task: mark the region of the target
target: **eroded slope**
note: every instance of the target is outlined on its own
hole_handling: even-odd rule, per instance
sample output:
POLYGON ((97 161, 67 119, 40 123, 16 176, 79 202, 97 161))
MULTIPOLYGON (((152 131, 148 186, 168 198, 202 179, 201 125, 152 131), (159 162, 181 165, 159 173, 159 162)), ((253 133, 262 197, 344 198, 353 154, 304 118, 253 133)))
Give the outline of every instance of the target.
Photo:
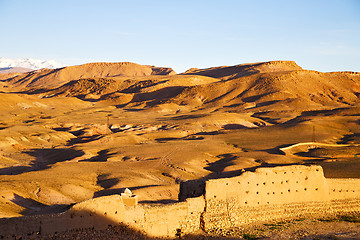
POLYGON ((69 205, 89 198, 119 193, 128 187, 144 202, 169 202, 177 200, 178 182, 189 179, 214 178, 239 175, 243 168, 272 165, 316 162, 324 165, 325 175, 333 177, 359 177, 358 140, 360 120, 359 98, 360 88, 360 75, 356 73, 325 73, 303 70, 293 62, 276 61, 269 62, 191 71, 181 75, 171 75, 171 70, 138 65, 116 65, 98 64, 78 66, 55 70, 44 70, 1 81, 2 89, 0 107, 0 216, 10 216, 62 211, 69 205), (309 143, 314 142, 332 144, 330 148, 302 149, 286 153, 280 149, 300 143, 309 143), (30 86, 40 91, 28 91, 30 86), (338 152, 336 147, 346 144, 338 152), (342 170, 337 172, 332 166, 342 170))

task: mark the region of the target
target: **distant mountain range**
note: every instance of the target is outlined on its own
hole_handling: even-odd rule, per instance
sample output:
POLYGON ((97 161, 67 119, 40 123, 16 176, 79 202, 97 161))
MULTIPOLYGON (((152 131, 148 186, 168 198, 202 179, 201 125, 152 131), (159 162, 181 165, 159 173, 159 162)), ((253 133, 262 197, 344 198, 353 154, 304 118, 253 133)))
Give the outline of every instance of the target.
POLYGON ((171 68, 167 68, 143 65, 128 62, 110 63, 103 63, 90 63, 81 65, 65 67, 60 69, 45 69, 37 70, 31 73, 26 73, 19 75, 11 80, 11 85, 23 88, 45 88, 47 89, 59 87, 73 80, 77 80, 85 78, 128 77, 141 77, 145 76, 158 75, 162 76, 167 75, 173 75, 177 74, 171 68))
POLYGON ((48 60, 42 60, 29 58, 19 59, 12 59, 4 57, 0 57, 0 69, 5 69, 9 70, 11 68, 24 68, 32 70, 36 70, 44 68, 54 69, 57 68, 61 68, 67 66, 67 65, 51 60, 47 61, 48 60))
POLYGON ((42 69, 31 72, 2 77, 3 81, 7 91, 19 91, 40 92, 46 97, 60 96, 75 97, 82 99, 90 98, 96 95, 97 99, 115 102, 119 105, 129 108, 141 105, 145 108, 175 106, 182 107, 186 106, 188 109, 225 108, 229 111, 253 111, 256 107, 256 111, 302 110, 307 111, 317 109, 352 106, 359 101, 360 91, 360 74, 351 72, 336 72, 324 73, 303 69, 292 61, 271 61, 265 62, 243 64, 232 66, 224 66, 201 69, 191 69, 182 74, 176 74, 171 68, 157 67, 126 62, 110 63, 99 62, 67 67, 59 69, 42 69))
POLYGON ((34 69, 19 67, 6 67, 4 68, 0 68, 0 74, 8 74, 15 73, 19 74, 20 73, 24 73, 34 71, 34 69))

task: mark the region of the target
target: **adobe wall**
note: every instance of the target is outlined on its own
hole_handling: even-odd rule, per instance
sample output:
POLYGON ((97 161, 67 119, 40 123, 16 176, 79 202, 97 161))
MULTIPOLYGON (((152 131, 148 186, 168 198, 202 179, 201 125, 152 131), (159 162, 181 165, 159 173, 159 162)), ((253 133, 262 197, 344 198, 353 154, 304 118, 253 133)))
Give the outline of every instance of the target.
POLYGON ((292 166, 269 168, 259 168, 254 172, 245 172, 241 175, 233 178, 216 179, 208 180, 205 187, 205 195, 206 201, 216 201, 228 199, 235 199, 240 206, 259 206, 273 204, 284 204, 296 202, 329 201, 329 194, 328 187, 321 166, 304 166, 298 165, 292 166))
POLYGON ((360 212, 360 179, 325 179, 321 166, 308 166, 296 165, 294 166, 268 168, 260 168, 253 172, 244 172, 242 175, 231 178, 207 180, 205 186, 206 212, 203 213, 204 230, 208 232, 216 231, 220 229, 239 227, 249 224, 257 224, 272 221, 294 219, 303 217, 312 218, 312 217, 319 218, 349 212, 360 212))
POLYGON ((205 202, 203 196, 198 198, 189 199, 186 201, 173 204, 153 206, 145 207, 145 222, 143 226, 136 229, 144 230, 148 235, 153 236, 168 236, 175 237, 177 233, 191 233, 200 230, 200 215, 204 212, 205 202))
POLYGON ((205 184, 206 184, 205 180, 201 179, 196 179, 198 180, 191 180, 183 182, 180 182, 179 191, 178 197, 179 201, 184 201, 185 199, 198 197, 204 195, 205 195, 205 184))
POLYGON ((200 216, 204 210, 205 202, 203 197, 195 198, 173 204, 146 205, 126 206, 123 201, 121 196, 117 195, 112 195, 88 200, 75 205, 68 211, 64 213, 49 215, 29 216, 13 218, 4 218, 0 219, 0 238, 27 236, 45 235, 57 232, 62 232, 73 229, 92 228, 99 230, 104 229, 110 225, 114 226, 123 223, 134 229, 142 231, 151 236, 170 236, 174 237, 178 232, 185 233, 190 233, 200 229, 200 216))
POLYGON ((106 196, 88 200, 75 205, 67 212, 59 214, 0 219, 0 238, 5 238, 13 236, 28 236, 40 234, 44 235, 74 229, 87 228, 104 229, 109 225, 125 224, 132 228, 143 231, 150 236, 174 237, 179 233, 190 233, 200 230, 208 232, 215 232, 222 229, 241 227, 248 224, 256 224, 274 221, 306 217, 321 218, 343 213, 360 212, 360 179, 325 179, 322 168, 318 166, 297 166, 292 166, 268 168, 259 168, 254 172, 245 172, 241 175, 231 178, 204 180, 196 180, 185 182, 180 185, 179 199, 184 200, 173 204, 152 204, 136 205, 138 199, 126 199, 118 195, 106 196))
POLYGON ((28 216, 13 218, 4 218, 0 219, 0 238, 5 237, 27 235, 47 234, 74 229, 87 228, 104 229, 109 225, 117 224, 123 221, 125 209, 122 199, 119 195, 114 195, 112 196, 102 197, 86 201, 75 205, 69 211, 59 214, 28 216))
POLYGON ((326 179, 328 183, 329 187, 329 195, 331 200, 342 199, 348 199, 359 198, 360 196, 360 179, 326 179))

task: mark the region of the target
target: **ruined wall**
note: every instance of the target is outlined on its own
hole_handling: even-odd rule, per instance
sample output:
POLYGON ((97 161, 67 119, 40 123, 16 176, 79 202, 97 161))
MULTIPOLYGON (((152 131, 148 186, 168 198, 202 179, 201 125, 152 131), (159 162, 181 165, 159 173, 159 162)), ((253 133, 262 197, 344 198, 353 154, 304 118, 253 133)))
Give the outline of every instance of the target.
POLYGON ((342 199, 348 199, 359 198, 360 196, 360 179, 326 179, 328 183, 329 187, 329 195, 331 200, 342 199))
POLYGON ((201 179, 196 179, 198 180, 191 180, 183 182, 180 182, 179 193, 178 197, 179 201, 184 201, 185 199, 198 197, 204 195, 205 193, 205 180, 201 179))
POLYGON ((88 228, 103 229, 110 225, 125 224, 132 228, 143 231, 151 236, 174 237, 178 234, 190 233, 201 229, 208 232, 215 232, 221 229, 239 227, 249 224, 257 224, 272 221, 309 217, 320 218, 343 213, 360 212, 360 179, 325 179, 321 166, 304 166, 296 165, 287 167, 260 168, 253 172, 245 172, 241 175, 231 178, 188 181, 180 185, 179 199, 184 201, 171 204, 152 204, 136 205, 138 199, 125 199, 121 196, 115 195, 96 198, 74 205, 69 211, 60 214, 0 219, 0 238, 15 236, 45 234, 60 232, 72 229, 88 228))
POLYGON ((4 218, 0 219, 0 238, 5 237, 23 235, 28 235, 47 234, 74 229, 87 228, 104 229, 109 225, 117 224, 123 221, 125 208, 122 199, 119 195, 114 195, 112 196, 102 197, 85 201, 76 205, 68 211, 60 214, 29 216, 13 218, 4 218))
POLYGON ((146 220, 143 229, 148 234, 152 236, 170 236, 174 237, 178 233, 189 233, 194 232, 200 229, 200 215, 204 212, 205 202, 203 196, 198 198, 189 199, 186 201, 173 204, 153 206, 149 207, 145 207, 145 218, 146 220))
POLYGON ((144 231, 151 236, 170 236, 174 237, 177 233, 190 233, 200 229, 200 215, 204 212, 205 202, 204 197, 200 197, 196 198, 190 198, 183 202, 179 202, 172 204, 139 205, 125 208, 125 218, 123 221, 126 225, 139 230, 144 231))
POLYGON ((240 206, 256 206, 274 204, 283 204, 297 202, 329 201, 328 187, 323 174, 321 166, 293 166, 269 168, 260 168, 253 172, 245 172, 239 176, 231 178, 207 180, 205 188, 205 197, 207 201, 215 201, 227 199, 235 199, 240 206))
POLYGON ((304 217, 324 217, 346 212, 360 211, 360 180, 351 179, 325 179, 321 166, 304 166, 298 165, 292 166, 268 168, 260 168, 253 172, 246 172, 239 176, 231 178, 207 180, 205 188, 206 211, 203 215, 204 225, 204 230, 209 231, 214 231, 220 228, 224 229, 228 228, 239 227, 248 224, 254 224, 271 221, 289 219, 294 219, 304 217))
POLYGON ((200 216, 204 210, 205 202, 203 197, 195 198, 173 204, 145 205, 125 206, 121 196, 117 195, 112 195, 88 200, 75 205, 68 211, 64 213, 49 215, 29 216, 13 218, 4 218, 0 219, 0 238, 5 238, 19 236, 44 235, 73 229, 92 228, 99 230, 104 229, 110 225, 114 226, 123 223, 134 229, 143 231, 152 236, 174 236, 178 233, 188 233, 196 231, 200 229, 200 216))

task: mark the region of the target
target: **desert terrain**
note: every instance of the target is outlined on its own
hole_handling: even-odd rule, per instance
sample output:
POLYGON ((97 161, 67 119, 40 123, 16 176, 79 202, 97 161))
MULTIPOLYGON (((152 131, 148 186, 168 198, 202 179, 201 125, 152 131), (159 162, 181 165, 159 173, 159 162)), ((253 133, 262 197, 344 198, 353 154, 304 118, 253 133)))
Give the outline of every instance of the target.
POLYGON ((122 193, 126 187, 139 197, 139 203, 169 203, 177 201, 180 181, 202 178, 206 179, 237 176, 244 170, 258 167, 297 164, 317 164, 323 166, 325 177, 338 178, 360 178, 360 72, 332 72, 326 73, 303 69, 291 60, 265 62, 189 70, 177 75, 171 68, 148 66, 131 63, 93 63, 56 69, 44 69, 23 73, 0 73, 0 218, 62 212, 74 204, 91 198, 122 193))

